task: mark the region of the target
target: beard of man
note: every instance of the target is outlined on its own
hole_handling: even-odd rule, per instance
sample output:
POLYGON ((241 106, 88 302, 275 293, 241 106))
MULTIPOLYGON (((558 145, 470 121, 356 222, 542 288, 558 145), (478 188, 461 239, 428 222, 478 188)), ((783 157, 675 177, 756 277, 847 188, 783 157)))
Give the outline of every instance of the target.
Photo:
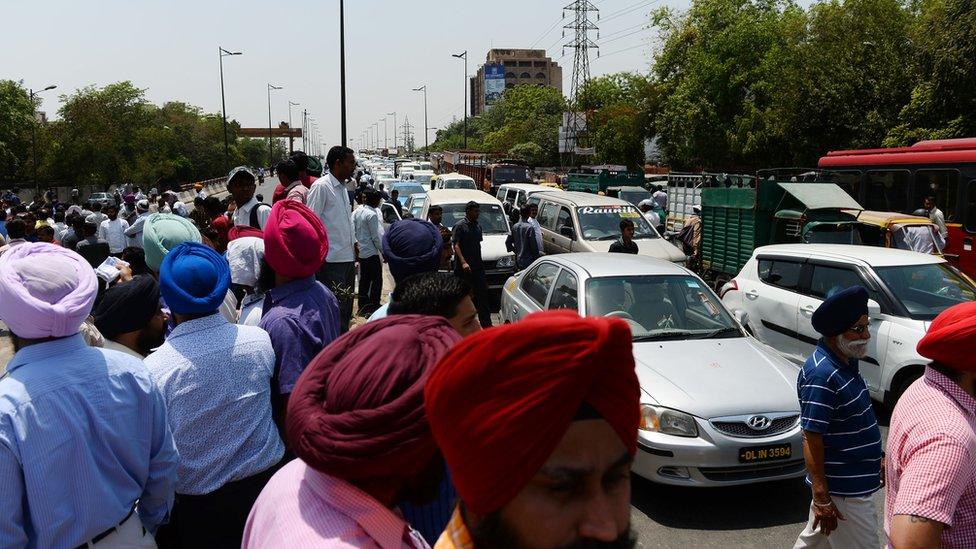
POLYGON ((147 356, 155 349, 161 346, 165 340, 164 329, 154 333, 154 331, 149 329, 144 329, 140 331, 137 340, 138 350, 143 356, 147 356))
MULTIPOLYGON (((519 538, 513 528, 500 519, 500 513, 496 512, 486 516, 479 522, 478 526, 469 530, 476 549, 515 549, 527 546, 519 538)), ((636 546, 637 540, 635 532, 629 527, 614 540, 608 542, 591 539, 579 539, 563 547, 562 549, 631 549, 636 546)))
POLYGON ((837 336, 837 346, 845 355, 851 358, 860 359, 866 357, 869 340, 856 340, 852 341, 848 340, 842 336, 837 336))

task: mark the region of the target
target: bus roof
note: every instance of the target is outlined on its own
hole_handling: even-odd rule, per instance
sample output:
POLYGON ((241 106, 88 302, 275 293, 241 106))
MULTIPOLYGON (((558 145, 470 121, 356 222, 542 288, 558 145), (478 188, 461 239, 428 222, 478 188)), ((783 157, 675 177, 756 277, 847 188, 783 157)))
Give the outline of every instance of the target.
POLYGON ((839 168, 849 166, 883 165, 898 164, 902 165, 927 164, 976 163, 976 138, 961 138, 957 139, 933 140, 921 141, 909 147, 831 151, 818 162, 820 168, 839 168))

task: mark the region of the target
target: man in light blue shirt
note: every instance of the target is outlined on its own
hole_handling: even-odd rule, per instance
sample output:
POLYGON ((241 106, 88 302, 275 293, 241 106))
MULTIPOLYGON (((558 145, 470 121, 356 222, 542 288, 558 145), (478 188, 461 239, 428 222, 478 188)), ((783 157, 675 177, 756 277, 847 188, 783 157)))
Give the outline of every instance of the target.
POLYGON ((380 232, 380 219, 377 209, 380 205, 381 197, 379 193, 372 189, 365 189, 364 194, 364 204, 353 212, 352 216, 358 248, 358 255, 357 260, 360 267, 360 277, 358 294, 359 316, 367 317, 379 307, 383 282, 381 258, 379 254, 382 247, 380 232))
POLYGON ((152 532, 167 519, 172 504, 178 457, 167 421, 165 402, 141 360, 117 351, 88 347, 79 331, 94 302, 98 284, 91 266, 74 252, 51 244, 24 244, 0 256, 0 319, 10 327, 16 351, 0 381, 0 545, 7 547, 72 547, 98 542, 134 547, 152 545, 152 532))
POLYGON ((177 544, 207 547, 240 546, 244 524, 251 506, 283 457, 284 446, 272 418, 271 385, 275 356, 268 333, 258 327, 230 324, 218 311, 230 284, 230 270, 226 259, 211 248, 197 242, 183 242, 168 252, 159 269, 159 280, 162 296, 174 316, 176 326, 162 346, 145 359, 145 363, 164 397, 179 457, 177 493, 171 521, 156 537, 162 545, 177 544))

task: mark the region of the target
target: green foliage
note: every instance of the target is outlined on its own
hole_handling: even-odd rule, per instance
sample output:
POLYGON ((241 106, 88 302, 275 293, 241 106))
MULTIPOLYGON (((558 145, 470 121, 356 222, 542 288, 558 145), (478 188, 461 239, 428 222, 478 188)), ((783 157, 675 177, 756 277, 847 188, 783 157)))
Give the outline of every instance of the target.
MULTIPOLYGON (((21 177, 26 179, 31 168, 29 160, 31 152, 31 129, 34 122, 34 113, 35 105, 31 104, 29 91, 23 87, 21 82, 17 82, 10 80, 0 80, 0 177, 7 178, 21 177)), ((35 102, 39 103, 40 99, 35 96, 35 102)))
POLYGON ((618 73, 591 79, 581 90, 578 97, 578 108, 588 113, 587 119, 588 137, 597 154, 596 162, 603 164, 623 164, 633 168, 640 168, 644 162, 644 142, 651 134, 652 109, 656 102, 656 90, 649 78, 633 73, 618 73))
POLYGON ((521 160, 532 166, 537 166, 545 163, 545 156, 542 147, 533 142, 520 143, 514 146, 508 151, 508 155, 515 159, 521 160))
MULTIPOLYGON (((565 100, 558 90, 549 87, 521 85, 506 90, 501 99, 492 105, 483 115, 468 120, 468 149, 505 155, 519 144, 535 144, 542 150, 537 156, 534 165, 555 164, 558 160, 558 130, 565 107, 565 100)), ((463 148, 463 120, 456 120, 445 129, 437 131, 437 140, 431 144, 431 150, 457 150, 463 148)))

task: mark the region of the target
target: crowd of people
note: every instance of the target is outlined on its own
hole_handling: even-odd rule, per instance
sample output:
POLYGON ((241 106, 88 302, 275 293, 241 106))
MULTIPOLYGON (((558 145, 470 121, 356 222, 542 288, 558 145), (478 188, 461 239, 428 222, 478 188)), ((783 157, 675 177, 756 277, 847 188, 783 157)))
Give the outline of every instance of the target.
MULTIPOLYGON (((0 545, 38 547, 400 547, 452 549, 507 547, 632 547, 637 543, 630 524, 630 471, 642 419, 630 328, 617 317, 581 318, 573 311, 547 311, 492 329, 480 303, 477 203, 450 232, 431 208, 431 220, 403 219, 383 230, 377 208, 382 196, 357 169, 353 150, 334 146, 326 156, 326 174, 315 159, 296 152, 274 167, 279 181, 269 206, 256 194, 257 177, 247 168, 236 168, 227 177, 228 199, 220 200, 197 188, 192 212, 177 200, 123 194, 120 207, 38 200, 28 205, 5 203, 6 244, 0 251, 0 314, 15 351, 0 381, 0 545), (395 280, 389 302, 381 306, 383 261, 395 280), (364 325, 350 326, 356 296, 364 325)), ((895 547, 921 540, 963 547, 976 545, 976 404, 975 303, 951 308, 936 319, 917 350, 934 361, 894 409, 886 461, 868 392, 857 368, 868 338, 867 290, 856 287, 828 297, 812 317, 823 339, 797 379, 806 459, 813 496, 809 523, 796 546, 878 547, 871 494, 888 482, 885 529, 895 547)), ((531 208, 524 208, 509 241, 522 268, 541 252, 531 208)), ((632 223, 622 228, 621 252, 631 246, 632 223)))

